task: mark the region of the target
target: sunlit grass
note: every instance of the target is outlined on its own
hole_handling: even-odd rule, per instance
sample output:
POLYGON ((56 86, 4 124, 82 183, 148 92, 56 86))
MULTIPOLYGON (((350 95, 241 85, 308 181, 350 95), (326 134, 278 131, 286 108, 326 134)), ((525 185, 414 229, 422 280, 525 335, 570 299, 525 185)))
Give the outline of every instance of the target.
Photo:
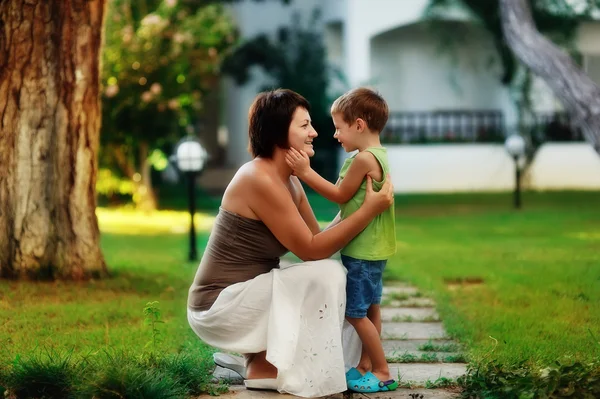
MULTIPOLYGON (((150 234, 183 234, 189 232, 190 220, 190 213, 182 211, 162 211, 144 212, 133 209, 123 208, 114 209, 108 208, 97 208, 96 213, 101 231, 106 233, 139 235, 150 234)), ((194 220, 196 229, 200 231, 209 231, 214 221, 214 215, 203 213, 196 213, 194 220)))

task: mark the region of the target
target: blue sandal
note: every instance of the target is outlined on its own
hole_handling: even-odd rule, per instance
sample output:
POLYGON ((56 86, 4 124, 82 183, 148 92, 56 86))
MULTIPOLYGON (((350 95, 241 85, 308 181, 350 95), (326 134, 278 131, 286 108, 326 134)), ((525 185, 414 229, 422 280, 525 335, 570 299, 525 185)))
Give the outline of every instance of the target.
POLYGON ((393 391, 398 388, 398 382, 392 379, 385 381, 380 381, 375 375, 368 371, 362 378, 354 380, 348 381, 348 388, 353 391, 361 393, 369 393, 382 392, 393 391))
POLYGON ((351 367, 345 374, 348 388, 350 388, 350 384, 352 381, 361 379, 363 376, 361 372, 357 369, 355 367, 351 367))

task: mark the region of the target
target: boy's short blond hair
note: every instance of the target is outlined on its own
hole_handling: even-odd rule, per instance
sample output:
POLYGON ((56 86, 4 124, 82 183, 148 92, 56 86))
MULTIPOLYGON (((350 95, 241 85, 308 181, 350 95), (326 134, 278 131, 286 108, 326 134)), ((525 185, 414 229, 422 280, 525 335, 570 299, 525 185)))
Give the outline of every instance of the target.
POLYGON ((380 133, 386 125, 388 119, 389 113, 388 105, 381 95, 375 91, 365 87, 361 87, 349 91, 336 99, 332 105, 331 110, 332 114, 336 113, 341 114, 343 119, 347 124, 351 125, 359 118, 363 119, 370 130, 380 133))

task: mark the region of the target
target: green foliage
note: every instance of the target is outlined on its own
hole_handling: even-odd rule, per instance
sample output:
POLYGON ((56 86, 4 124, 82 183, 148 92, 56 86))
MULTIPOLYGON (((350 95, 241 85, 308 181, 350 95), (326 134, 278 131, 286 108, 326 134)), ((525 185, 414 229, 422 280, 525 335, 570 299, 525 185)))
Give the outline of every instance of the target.
POLYGON ((211 384, 213 365, 208 352, 168 354, 160 351, 158 324, 163 323, 157 301, 147 303, 144 309, 145 321, 152 329, 152 350, 138 353, 112 348, 94 352, 86 356, 76 358, 72 352, 65 353, 52 349, 41 352, 35 347, 27 357, 17 355, 13 362, 0 368, 0 385, 9 397, 24 398, 185 398, 191 395, 196 396, 207 392, 214 394, 227 391, 227 386, 211 384))
POLYGON ((155 366, 167 374, 175 377, 185 388, 188 395, 196 396, 207 392, 212 395, 227 392, 229 386, 221 384, 212 384, 211 381, 214 364, 210 355, 206 353, 202 356, 194 356, 184 353, 176 355, 160 357, 155 366))
POLYGON ((600 397, 600 363, 594 363, 568 362, 558 361, 548 367, 537 369, 523 362, 507 365, 493 361, 482 365, 470 365, 466 375, 459 378, 458 382, 463 389, 462 398, 518 399, 532 398, 573 398, 594 399, 600 397))
POLYGON ((85 369, 85 363, 73 360, 72 352, 66 353, 49 349, 41 352, 35 352, 29 355, 16 357, 9 368, 4 369, 0 377, 0 383, 13 395, 17 398, 54 398, 61 399, 75 397, 77 384, 85 369))
POLYGON ((115 195, 133 195, 135 191, 135 186, 133 181, 119 177, 119 176, 109 169, 103 168, 98 171, 96 186, 96 191, 97 193, 106 197, 111 197, 115 195))
POLYGON ((168 164, 164 152, 170 153, 177 140, 186 134, 193 134, 202 112, 206 95, 216 89, 220 78, 220 65, 224 56, 235 41, 236 35, 232 20, 220 2, 194 2, 179 0, 115 0, 109 2, 106 16, 102 70, 102 103, 103 118, 99 161, 101 166, 112 171, 116 179, 132 181, 137 176, 132 192, 127 191, 135 204, 151 210, 156 204, 150 175, 151 167, 161 171, 168 164))
POLYGON ((83 397, 120 398, 186 398, 186 390, 177 377, 158 369, 144 359, 122 353, 118 354, 106 353, 105 357, 99 358, 95 365, 95 373, 87 379, 82 389, 83 397))
POLYGON ((429 389, 433 389, 448 388, 453 387, 457 385, 456 381, 453 380, 446 377, 440 377, 433 381, 427 380, 425 386, 425 388, 429 389))
POLYGON ((385 359, 390 363, 437 363, 441 362, 448 363, 461 363, 467 361, 465 356, 461 354, 441 356, 435 353, 425 353, 418 356, 407 352, 400 355, 393 355, 385 359))
POLYGON ((156 355, 146 352, 139 354, 112 349, 92 354, 80 360, 75 360, 71 353, 63 354, 56 351, 48 351, 41 353, 35 350, 29 355, 16 357, 12 364, 2 370, 0 377, 0 383, 6 390, 8 397, 21 398, 105 398, 185 398, 206 393, 216 394, 226 392, 228 388, 226 385, 215 385, 211 383, 213 365, 208 353, 198 355, 189 353, 156 355))
MULTIPOLYGON (((425 16, 432 21, 443 19, 449 9, 456 8, 464 11, 480 23, 485 30, 489 32, 504 69, 500 80, 505 85, 510 85, 517 77, 519 63, 504 39, 502 29, 499 7, 499 0, 482 1, 478 0, 430 0, 425 16)), ((534 20, 539 31, 545 34, 552 40, 564 46, 569 47, 576 33, 577 28, 580 23, 590 18, 591 13, 600 7, 595 0, 584 1, 583 7, 576 8, 571 2, 564 0, 535 0, 530 2, 534 20)), ((444 38, 451 38, 455 32, 442 31, 444 38)), ((443 25, 438 27, 443 29, 443 25)), ((435 23, 431 26, 436 27, 435 23)))
POLYGON ((333 72, 332 68, 328 65, 322 32, 311 28, 319 18, 319 14, 314 12, 309 25, 304 28, 299 15, 295 15, 290 28, 281 28, 275 37, 260 35, 241 44, 223 63, 222 71, 235 79, 238 84, 244 84, 249 79, 251 66, 257 66, 263 69, 272 81, 263 90, 281 87, 293 90, 301 94, 310 102, 312 123, 320 136, 314 141, 315 155, 311 161, 315 169, 322 175, 331 180, 336 179, 337 169, 335 151, 339 146, 333 135, 333 126, 329 111, 330 104, 334 100, 327 93, 329 79, 333 72))
POLYGON ((428 342, 419 346, 418 349, 419 351, 436 352, 458 352, 460 349, 459 345, 454 343, 444 344, 436 344, 431 341, 428 342))
POLYGON ((164 323, 161 319, 161 314, 160 310, 158 306, 158 301, 153 301, 147 303, 143 311, 145 319, 144 320, 145 324, 151 328, 152 339, 148 342, 147 346, 152 346, 152 353, 153 355, 157 353, 158 345, 160 338, 160 330, 158 329, 158 325, 164 323))
POLYGON ((222 59, 235 39, 233 24, 222 5, 216 4, 201 6, 196 3, 176 0, 115 0, 110 3, 106 18, 102 76, 103 92, 103 119, 102 142, 117 145, 135 146, 138 141, 148 141, 153 148, 169 143, 186 133, 186 128, 194 123, 194 115, 201 111, 204 94, 214 89, 219 77, 219 67, 222 59))

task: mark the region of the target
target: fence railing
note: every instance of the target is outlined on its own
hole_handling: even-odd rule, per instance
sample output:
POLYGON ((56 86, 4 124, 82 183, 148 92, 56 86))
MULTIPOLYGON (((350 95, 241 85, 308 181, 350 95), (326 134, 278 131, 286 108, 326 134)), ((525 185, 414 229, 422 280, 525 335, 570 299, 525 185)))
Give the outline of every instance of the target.
POLYGON ((570 117, 568 113, 564 112, 559 113, 549 112, 538 112, 533 115, 533 127, 530 133, 533 139, 539 142, 550 141, 559 141, 563 142, 572 141, 581 141, 584 139, 580 129, 575 124, 570 117))
MULTIPOLYGON (((506 136, 507 130, 503 113, 499 110, 447 110, 449 111, 411 112, 392 112, 382 133, 382 141, 389 144, 473 142, 503 142, 506 136)), ((550 141, 576 141, 581 139, 581 135, 575 127, 566 113, 535 113, 531 123, 526 128, 524 133, 531 135, 533 140, 550 141)))

